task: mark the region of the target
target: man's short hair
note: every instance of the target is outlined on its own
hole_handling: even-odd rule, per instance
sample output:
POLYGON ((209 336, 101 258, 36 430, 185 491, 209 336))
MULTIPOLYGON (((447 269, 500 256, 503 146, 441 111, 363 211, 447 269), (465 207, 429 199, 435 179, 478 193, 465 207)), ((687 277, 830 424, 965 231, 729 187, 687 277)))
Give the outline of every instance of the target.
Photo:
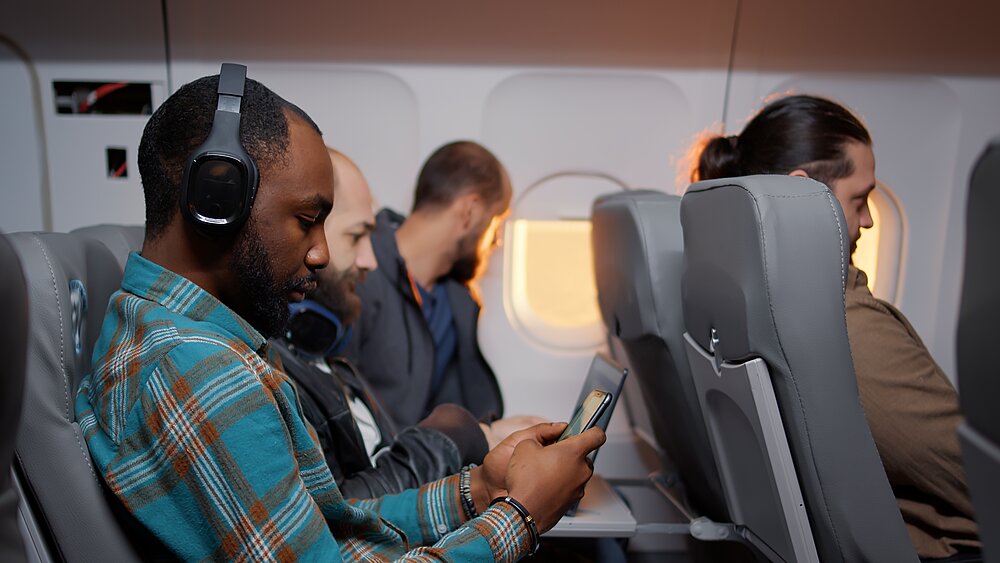
POLYGON ((413 206, 414 213, 420 209, 446 207, 461 195, 469 191, 475 191, 490 205, 503 197, 503 171, 499 160, 486 148, 472 141, 456 141, 438 148, 426 161, 418 177, 413 206))
MULTIPOLYGON (((217 105, 218 74, 198 79, 183 86, 166 100, 152 115, 146 125, 139 145, 138 162, 145 198, 147 239, 154 239, 163 233, 179 209, 179 199, 184 165, 191 154, 208 137, 217 105)), ((278 165, 286 164, 289 141, 288 114, 296 116, 319 133, 319 128, 305 112, 295 105, 285 100, 257 81, 247 78, 241 105, 240 139, 245 150, 255 161, 262 174, 278 165)))

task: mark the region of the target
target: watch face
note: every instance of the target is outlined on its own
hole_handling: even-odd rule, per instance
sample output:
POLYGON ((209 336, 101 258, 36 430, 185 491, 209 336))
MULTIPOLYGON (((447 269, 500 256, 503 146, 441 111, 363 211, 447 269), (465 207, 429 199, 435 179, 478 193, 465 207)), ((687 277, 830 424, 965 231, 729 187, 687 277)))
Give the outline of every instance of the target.
POLYGON ((242 215, 246 204, 246 188, 247 178, 245 166, 239 160, 223 155, 209 155, 195 162, 193 174, 193 182, 197 187, 188 202, 193 212, 207 222, 225 224, 234 222, 242 215))

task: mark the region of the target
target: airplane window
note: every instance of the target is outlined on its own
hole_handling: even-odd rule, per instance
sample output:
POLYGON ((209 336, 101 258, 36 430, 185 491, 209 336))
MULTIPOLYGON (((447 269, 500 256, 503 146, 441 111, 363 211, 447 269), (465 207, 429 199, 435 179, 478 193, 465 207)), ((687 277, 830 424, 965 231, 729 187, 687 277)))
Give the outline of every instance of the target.
POLYGON ((525 311, 529 310, 547 324, 565 327, 585 326, 600 321, 593 267, 593 259, 590 241, 591 223, 583 220, 563 221, 517 220, 513 226, 513 265, 517 270, 513 279, 513 297, 517 308, 525 311))
POLYGON ((520 219, 508 224, 506 235, 505 270, 508 274, 509 289, 506 293, 509 312, 531 334, 548 345, 566 348, 592 347, 602 341, 602 326, 593 271, 593 258, 591 246, 591 224, 589 220, 542 220, 520 219))
POLYGON ((906 225, 905 216, 897 198, 891 189, 880 181, 875 189, 869 197, 869 209, 872 216, 874 226, 870 229, 863 229, 852 259, 853 264, 868 275, 868 286, 873 295, 890 302, 895 302, 895 297, 899 294, 902 283, 900 276, 902 269, 906 225))

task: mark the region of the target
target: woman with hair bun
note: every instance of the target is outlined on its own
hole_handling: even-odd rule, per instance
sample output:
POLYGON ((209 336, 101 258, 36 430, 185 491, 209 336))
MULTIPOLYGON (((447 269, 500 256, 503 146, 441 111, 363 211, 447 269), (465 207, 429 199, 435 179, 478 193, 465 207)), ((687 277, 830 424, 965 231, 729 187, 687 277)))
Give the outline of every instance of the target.
MULTIPOLYGON (((850 265, 845 301, 847 326, 861 402, 875 442, 913 544, 922 560, 977 561, 982 548, 969 497, 956 431, 961 418, 956 391, 904 315, 890 303, 874 298, 868 289, 866 273, 850 265)), ((795 94, 774 100, 753 117, 740 134, 710 138, 698 154, 691 181, 759 174, 786 174, 812 178, 827 185, 843 208, 853 252, 863 228, 873 227, 867 196, 875 189, 875 163, 870 134, 857 116, 848 109, 826 98, 795 94)))

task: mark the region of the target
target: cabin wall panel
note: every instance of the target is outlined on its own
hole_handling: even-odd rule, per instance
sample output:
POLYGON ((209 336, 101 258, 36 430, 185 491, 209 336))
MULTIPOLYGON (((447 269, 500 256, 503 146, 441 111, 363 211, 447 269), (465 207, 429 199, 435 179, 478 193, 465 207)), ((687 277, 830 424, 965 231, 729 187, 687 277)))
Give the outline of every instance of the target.
MULTIPOLYGON (((104 222, 138 224, 144 220, 144 207, 136 160, 139 139, 148 116, 76 115, 57 115, 51 83, 56 80, 107 82, 126 81, 152 83, 153 107, 163 101, 167 88, 167 73, 162 12, 160 3, 105 0, 97 4, 46 0, 38 2, 8 2, 0 4, 0 33, 26 52, 29 64, 38 77, 51 210, 42 209, 42 214, 51 213, 52 224, 43 226, 58 231, 104 222), (105 147, 126 147, 128 162, 128 179, 107 178, 105 147)), ((42 164, 39 153, 20 163, 24 168, 42 164)), ((27 144, 31 139, 23 136, 15 142, 27 144)), ((22 107, 26 114, 34 110, 22 107)))
POLYGON ((313 0, 287 0, 279 5, 261 0, 169 0, 167 11, 175 60, 229 60, 339 62, 352 63, 487 66, 550 66, 677 68, 726 68, 738 0, 707 0, 681 3, 652 0, 609 2, 602 0, 517 0, 469 3, 456 0, 321 2, 313 0))
POLYGON ((47 209, 43 209, 43 193, 44 187, 43 154, 45 149, 38 126, 40 115, 29 61, 25 61, 8 45, 0 42, 0 101, 0 130, 3 136, 0 140, 0 193, 2 197, 0 208, 0 231, 12 232, 44 229, 47 209))
POLYGON ((38 66, 38 71, 43 85, 42 96, 52 207, 52 230, 68 231, 78 227, 103 223, 142 224, 144 220, 144 201, 137 160, 139 141, 149 116, 141 115, 85 115, 57 114, 51 83, 56 80, 109 82, 124 81, 151 83, 154 109, 165 99, 166 82, 165 67, 139 63, 52 63, 38 66), (106 147, 125 147, 127 155, 128 178, 109 178, 106 169, 106 147))
POLYGON ((47 0, 17 1, 0 2, 0 34, 10 38, 28 53, 33 62, 39 65, 56 62, 72 63, 76 62, 139 63, 163 66, 165 61, 163 20, 161 2, 135 2, 127 0, 100 0, 93 2, 79 2, 67 0, 47 0))
MULTIPOLYGON (((538 185, 527 200, 524 190, 550 174, 578 171, 604 173, 631 187, 647 187, 675 193, 683 187, 677 183, 677 164, 704 124, 718 120, 725 80, 724 72, 665 71, 549 70, 534 69, 518 73, 497 84, 484 103, 482 139, 506 165, 512 180, 515 196, 511 219, 588 219, 595 192, 590 187, 595 181, 569 177, 538 185), (522 202, 531 209, 518 208, 522 202)), ((568 417, 594 351, 605 348, 601 338, 596 344, 568 348, 544 344, 531 334, 540 327, 526 328, 519 320, 505 291, 502 252, 494 253, 480 285, 485 306, 479 326, 484 353, 500 376, 510 413, 538 413, 557 420, 568 417)), ((605 181, 602 192, 620 189, 605 181)), ((623 414, 614 423, 625 429, 623 414)), ((566 330, 552 325, 550 331, 566 330)))
POLYGON ((895 1, 841 0, 835 3, 788 0, 755 0, 741 2, 733 64, 735 69, 765 72, 822 72, 827 73, 866 72, 938 75, 946 74, 995 76, 1000 74, 1000 43, 995 41, 996 23, 1000 18, 1000 4, 994 0, 964 0, 958 4, 928 0, 895 1))

